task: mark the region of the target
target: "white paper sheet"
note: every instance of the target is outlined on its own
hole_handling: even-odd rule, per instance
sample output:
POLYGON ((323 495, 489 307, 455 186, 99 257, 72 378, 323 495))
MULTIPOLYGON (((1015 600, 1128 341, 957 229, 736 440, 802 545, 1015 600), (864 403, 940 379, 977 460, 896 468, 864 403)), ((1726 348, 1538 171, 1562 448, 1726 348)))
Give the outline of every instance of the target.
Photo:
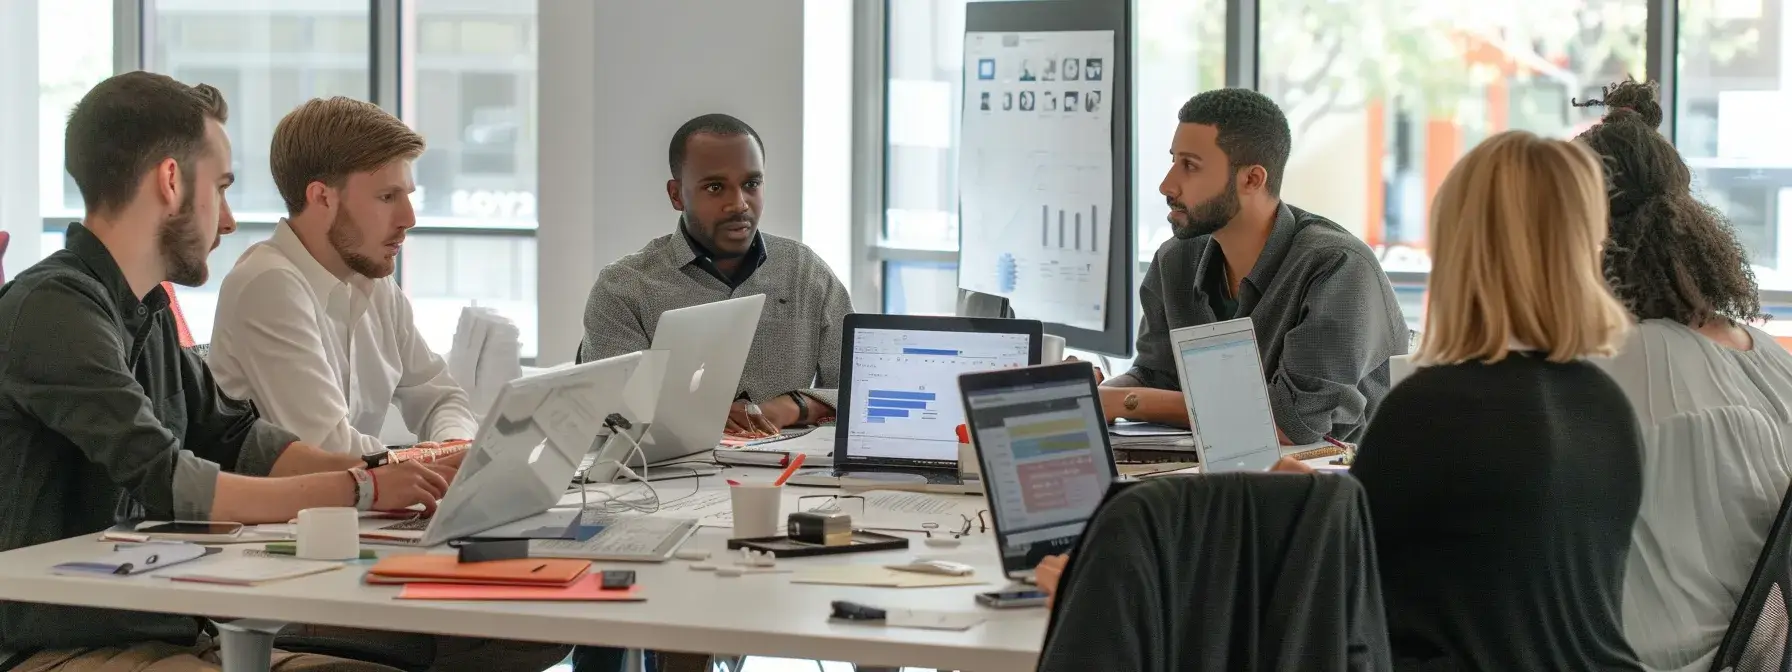
POLYGON ((959 184, 961 245, 959 284, 962 288, 1009 298, 1017 316, 1100 330, 1105 326, 1109 249, 1113 214, 1112 83, 1106 68, 1115 54, 1114 31, 1055 31, 1051 32, 970 32, 965 35, 964 90, 959 154, 959 184))

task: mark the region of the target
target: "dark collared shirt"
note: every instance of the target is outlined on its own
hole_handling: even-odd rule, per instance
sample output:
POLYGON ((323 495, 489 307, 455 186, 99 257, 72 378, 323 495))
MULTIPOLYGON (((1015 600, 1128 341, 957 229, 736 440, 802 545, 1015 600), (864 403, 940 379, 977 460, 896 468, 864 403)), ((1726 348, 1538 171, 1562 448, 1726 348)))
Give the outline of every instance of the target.
POLYGON ((716 255, 691 235, 681 219, 678 229, 688 244, 694 256, 690 263, 703 270, 733 289, 744 283, 766 262, 768 255, 762 235, 756 231, 753 241, 732 277, 724 273, 715 263, 716 255))
MULTIPOLYGON (((280 452, 297 437, 259 419, 252 405, 223 396, 200 357, 182 349, 167 295, 159 286, 139 301, 104 243, 78 223, 68 228, 67 247, 23 272, 0 290, 0 552, 101 531, 132 514, 151 520, 208 520, 219 471, 266 476, 280 452)), ((155 640, 191 643, 199 632, 192 617, 20 603, 0 602, 0 648, 13 651, 119 645, 155 640)))
MULTIPOLYGON (((1325 434, 1345 441, 1360 438, 1379 402, 1389 389, 1389 358, 1407 352, 1408 330, 1389 281, 1371 250, 1352 234, 1328 219, 1282 204, 1264 249, 1237 292, 1235 317, 1252 317, 1274 415, 1285 436, 1296 444, 1318 443, 1325 434)), ((1172 329, 1220 321, 1210 296, 1211 277, 1224 278, 1224 257, 1209 235, 1186 240, 1170 239, 1158 251, 1140 287, 1142 316, 1133 370, 1109 383, 1172 390, 1181 389, 1169 338, 1172 329)))

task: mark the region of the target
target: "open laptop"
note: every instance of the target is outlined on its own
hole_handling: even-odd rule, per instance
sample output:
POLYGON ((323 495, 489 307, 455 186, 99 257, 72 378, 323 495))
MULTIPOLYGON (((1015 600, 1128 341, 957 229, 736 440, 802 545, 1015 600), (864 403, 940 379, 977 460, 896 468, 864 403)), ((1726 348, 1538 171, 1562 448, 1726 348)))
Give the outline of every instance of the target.
POLYGON ((850 314, 844 321, 832 481, 827 474, 807 474, 791 482, 802 485, 837 485, 848 479, 865 483, 961 485, 956 427, 965 423, 961 405, 955 399, 960 375, 972 372, 1017 368, 1039 363, 1043 326, 1036 320, 860 314, 850 314))
POLYGON ((644 351, 519 378, 504 385, 487 414, 450 487, 433 516, 397 522, 365 517, 361 523, 361 539, 374 543, 433 547, 454 538, 477 534, 542 513, 557 504, 608 415, 622 410, 624 391, 634 376, 663 381, 667 353, 644 351))
POLYGON ((1274 465, 1281 455, 1275 420, 1269 401, 1252 321, 1248 317, 1172 330, 1170 338, 1193 436, 1193 443, 1204 474, 1234 471, 1263 471, 1274 465))
POLYGON ((1090 363, 1069 363, 963 375, 960 380, 962 402, 978 457, 1005 576, 1030 582, 1034 568, 1046 556, 1070 551, 1118 475, 1090 363))
MULTIPOLYGON (((659 389, 655 414, 644 419, 631 417, 631 422, 647 425, 645 436, 640 438, 647 465, 714 450, 720 442, 757 329, 766 296, 753 295, 663 312, 658 321, 651 349, 668 353, 665 382, 659 389)), ((639 467, 639 460, 629 464, 639 467)))

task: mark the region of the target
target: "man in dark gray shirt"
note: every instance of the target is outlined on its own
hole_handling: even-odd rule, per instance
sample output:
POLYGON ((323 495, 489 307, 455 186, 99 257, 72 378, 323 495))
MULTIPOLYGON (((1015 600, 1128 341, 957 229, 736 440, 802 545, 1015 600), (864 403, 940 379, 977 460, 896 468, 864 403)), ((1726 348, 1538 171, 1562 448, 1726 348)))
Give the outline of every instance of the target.
MULTIPOLYGON (((259 419, 252 405, 222 396, 202 360, 181 348, 163 281, 198 287, 207 280, 207 254, 236 226, 223 196, 233 179, 222 95, 211 86, 190 87, 161 75, 137 72, 110 77, 84 96, 67 121, 66 166, 86 201, 86 221, 69 227, 67 246, 0 288, 0 486, 0 552, 102 531, 128 519, 286 522, 304 508, 331 506, 391 509, 421 504, 432 508, 447 486, 454 467, 407 462, 365 471, 362 459, 324 452, 259 419)), ((0 601, 0 669, 46 670, 217 669, 218 662, 194 617, 0 601)), ((275 653, 276 668, 289 672, 310 668, 383 670, 387 668, 320 656, 275 653)))
POLYGON ((1173 164, 1159 186, 1170 207, 1174 237, 1159 249, 1140 288, 1142 316, 1133 369, 1104 383, 1102 402, 1107 416, 1180 425, 1188 423, 1169 333, 1173 329, 1250 316, 1261 353, 1271 406, 1284 444, 1315 444, 1327 437, 1350 441, 1359 438, 1389 386, 1389 358, 1407 351, 1408 331, 1388 279, 1369 247, 1336 223, 1281 202, 1279 190, 1292 143, 1289 126, 1281 110, 1264 95, 1245 89, 1221 89, 1196 95, 1181 108, 1170 152, 1173 164))

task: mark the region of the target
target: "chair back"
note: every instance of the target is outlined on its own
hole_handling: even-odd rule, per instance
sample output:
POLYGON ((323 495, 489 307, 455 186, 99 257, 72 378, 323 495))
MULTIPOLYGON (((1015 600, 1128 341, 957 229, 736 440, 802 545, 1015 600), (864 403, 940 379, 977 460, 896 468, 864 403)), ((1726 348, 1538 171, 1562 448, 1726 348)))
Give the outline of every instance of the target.
POLYGON ((1792 590, 1792 494, 1790 486, 1773 524, 1711 668, 1715 672, 1792 672, 1792 651, 1789 647, 1788 626, 1792 616, 1787 607, 1788 593, 1792 590))
POLYGON ((184 348, 193 348, 196 344, 189 330, 187 322, 176 297, 175 286, 172 282, 162 282, 162 287, 168 298, 170 311, 174 317, 177 327, 180 346, 184 348))
POLYGON ((1231 473, 1156 478, 1110 493, 1084 531, 1061 576, 1038 668, 1042 672, 1065 672, 1100 669, 1164 672, 1187 670, 1389 670, 1391 661, 1366 496, 1354 478, 1327 474, 1231 473))

